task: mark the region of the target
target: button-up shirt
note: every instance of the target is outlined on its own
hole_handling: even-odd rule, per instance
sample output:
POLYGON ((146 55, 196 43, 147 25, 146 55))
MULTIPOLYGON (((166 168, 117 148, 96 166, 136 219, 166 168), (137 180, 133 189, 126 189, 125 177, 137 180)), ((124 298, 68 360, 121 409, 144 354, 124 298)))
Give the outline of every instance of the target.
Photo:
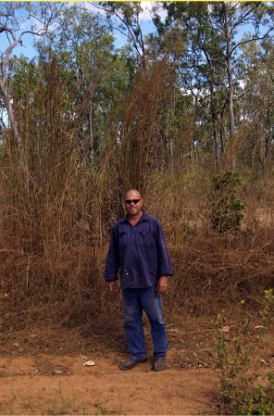
POLYGON ((120 269, 121 283, 122 289, 129 288, 141 288, 150 287, 156 283, 161 276, 171 276, 173 273, 170 258, 166 246, 164 234, 162 226, 158 219, 143 212, 142 216, 134 227, 131 225, 127 217, 116 222, 112 230, 111 239, 105 267, 105 277, 107 282, 113 281, 118 279, 117 273, 120 269))

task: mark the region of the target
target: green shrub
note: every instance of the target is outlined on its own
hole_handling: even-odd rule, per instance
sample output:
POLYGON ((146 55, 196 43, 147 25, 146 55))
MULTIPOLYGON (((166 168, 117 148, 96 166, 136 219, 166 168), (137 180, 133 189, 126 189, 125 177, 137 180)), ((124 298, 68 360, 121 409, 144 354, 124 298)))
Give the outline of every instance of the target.
MULTIPOLYGON (((255 373, 254 368, 254 353, 258 348, 258 351, 263 350, 264 342, 261 334, 255 336, 251 329, 252 317, 249 313, 242 310, 244 306, 244 300, 237 305, 241 310, 241 318, 236 331, 231 331, 229 327, 225 326, 225 320, 222 315, 218 315, 215 325, 217 330, 217 334, 214 348, 217 353, 217 362, 216 367, 220 380, 220 399, 221 403, 220 414, 254 415, 270 415, 274 414, 274 372, 270 371, 265 375, 255 373)), ((260 314, 262 316, 264 325, 257 326, 261 331, 273 323, 273 288, 265 292, 265 296, 260 314)))
POLYGON ((243 203, 236 197, 236 189, 240 182, 240 177, 238 173, 226 172, 223 174, 217 174, 213 176, 212 181, 213 190, 212 191, 212 199, 211 222, 214 229, 222 233, 228 231, 239 228, 243 216, 242 211, 244 207, 243 203))

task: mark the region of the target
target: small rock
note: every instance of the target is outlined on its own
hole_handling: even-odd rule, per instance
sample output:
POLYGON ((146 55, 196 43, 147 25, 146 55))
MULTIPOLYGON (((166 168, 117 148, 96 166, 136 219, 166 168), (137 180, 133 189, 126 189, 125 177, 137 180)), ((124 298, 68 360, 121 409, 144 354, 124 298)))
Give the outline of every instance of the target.
POLYGON ((88 361, 87 361, 82 365, 85 366, 94 366, 95 364, 95 362, 90 360, 88 361))
POLYGON ((229 326, 225 326, 221 328, 220 331, 224 333, 228 333, 229 332, 231 328, 229 326))
POLYGON ((62 375, 64 372, 60 370, 53 370, 52 373, 52 375, 62 375))

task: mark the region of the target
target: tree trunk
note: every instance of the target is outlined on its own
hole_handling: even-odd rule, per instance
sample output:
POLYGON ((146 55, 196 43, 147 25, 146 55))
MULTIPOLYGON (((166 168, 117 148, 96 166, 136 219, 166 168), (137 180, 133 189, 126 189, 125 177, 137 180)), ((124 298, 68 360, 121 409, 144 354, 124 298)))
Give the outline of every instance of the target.
POLYGON ((0 79, 0 85, 2 93, 3 93, 4 101, 6 107, 11 128, 13 131, 16 144, 18 152, 20 170, 25 184, 27 190, 29 186, 29 180, 26 161, 25 153, 21 137, 19 133, 18 127, 11 102, 11 97, 10 92, 5 79, 0 79))
POLYGON ((231 45, 232 38, 231 34, 229 18, 228 13, 228 5, 224 5, 225 11, 225 20, 226 38, 227 52, 226 50, 227 70, 228 77, 229 105, 229 128, 230 136, 231 140, 234 134, 235 127, 234 106, 233 82, 232 57, 232 43, 231 45))
POLYGON ((217 128, 217 116, 216 112, 214 99, 213 82, 212 76, 211 74, 210 81, 210 110, 211 118, 212 132, 214 145, 214 149, 215 165, 217 170, 219 169, 220 159, 221 149, 221 145, 220 141, 218 137, 217 128))
POLYGON ((13 50, 18 44, 21 40, 21 36, 16 40, 14 34, 12 34, 14 41, 7 49, 4 56, 1 66, 2 72, 2 78, 0 78, 0 86, 4 99, 4 103, 6 107, 11 128, 13 131, 16 144, 18 152, 19 161, 19 165, 22 177, 25 187, 28 193, 29 185, 29 177, 26 160, 25 153, 22 141, 18 128, 17 122, 14 113, 12 105, 12 99, 9 88, 8 83, 7 69, 10 56, 13 50))
POLYGON ((94 153, 94 139, 93 120, 93 103, 91 99, 89 107, 89 134, 88 153, 88 158, 91 163, 93 161, 94 153))
POLYGON ((231 170, 234 171, 236 170, 236 155, 234 152, 233 146, 235 129, 234 103, 233 80, 232 57, 232 41, 231 24, 229 16, 229 5, 224 4, 225 29, 226 37, 226 61, 228 80, 228 89, 229 111, 229 136, 230 140, 231 160, 231 170))

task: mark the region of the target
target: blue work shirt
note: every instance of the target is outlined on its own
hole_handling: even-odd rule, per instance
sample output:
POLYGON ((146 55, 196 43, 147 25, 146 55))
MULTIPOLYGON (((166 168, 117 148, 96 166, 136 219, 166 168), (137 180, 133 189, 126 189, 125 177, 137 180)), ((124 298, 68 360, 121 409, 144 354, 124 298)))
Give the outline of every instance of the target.
POLYGON ((143 288, 150 287, 155 284, 161 276, 171 276, 173 273, 170 258, 166 246, 163 229, 161 223, 153 216, 143 213, 142 217, 138 221, 135 226, 131 225, 127 217, 116 222, 112 230, 111 239, 105 267, 105 277, 107 282, 113 281, 118 279, 117 275, 120 268, 121 284, 122 289, 131 288, 143 288))

